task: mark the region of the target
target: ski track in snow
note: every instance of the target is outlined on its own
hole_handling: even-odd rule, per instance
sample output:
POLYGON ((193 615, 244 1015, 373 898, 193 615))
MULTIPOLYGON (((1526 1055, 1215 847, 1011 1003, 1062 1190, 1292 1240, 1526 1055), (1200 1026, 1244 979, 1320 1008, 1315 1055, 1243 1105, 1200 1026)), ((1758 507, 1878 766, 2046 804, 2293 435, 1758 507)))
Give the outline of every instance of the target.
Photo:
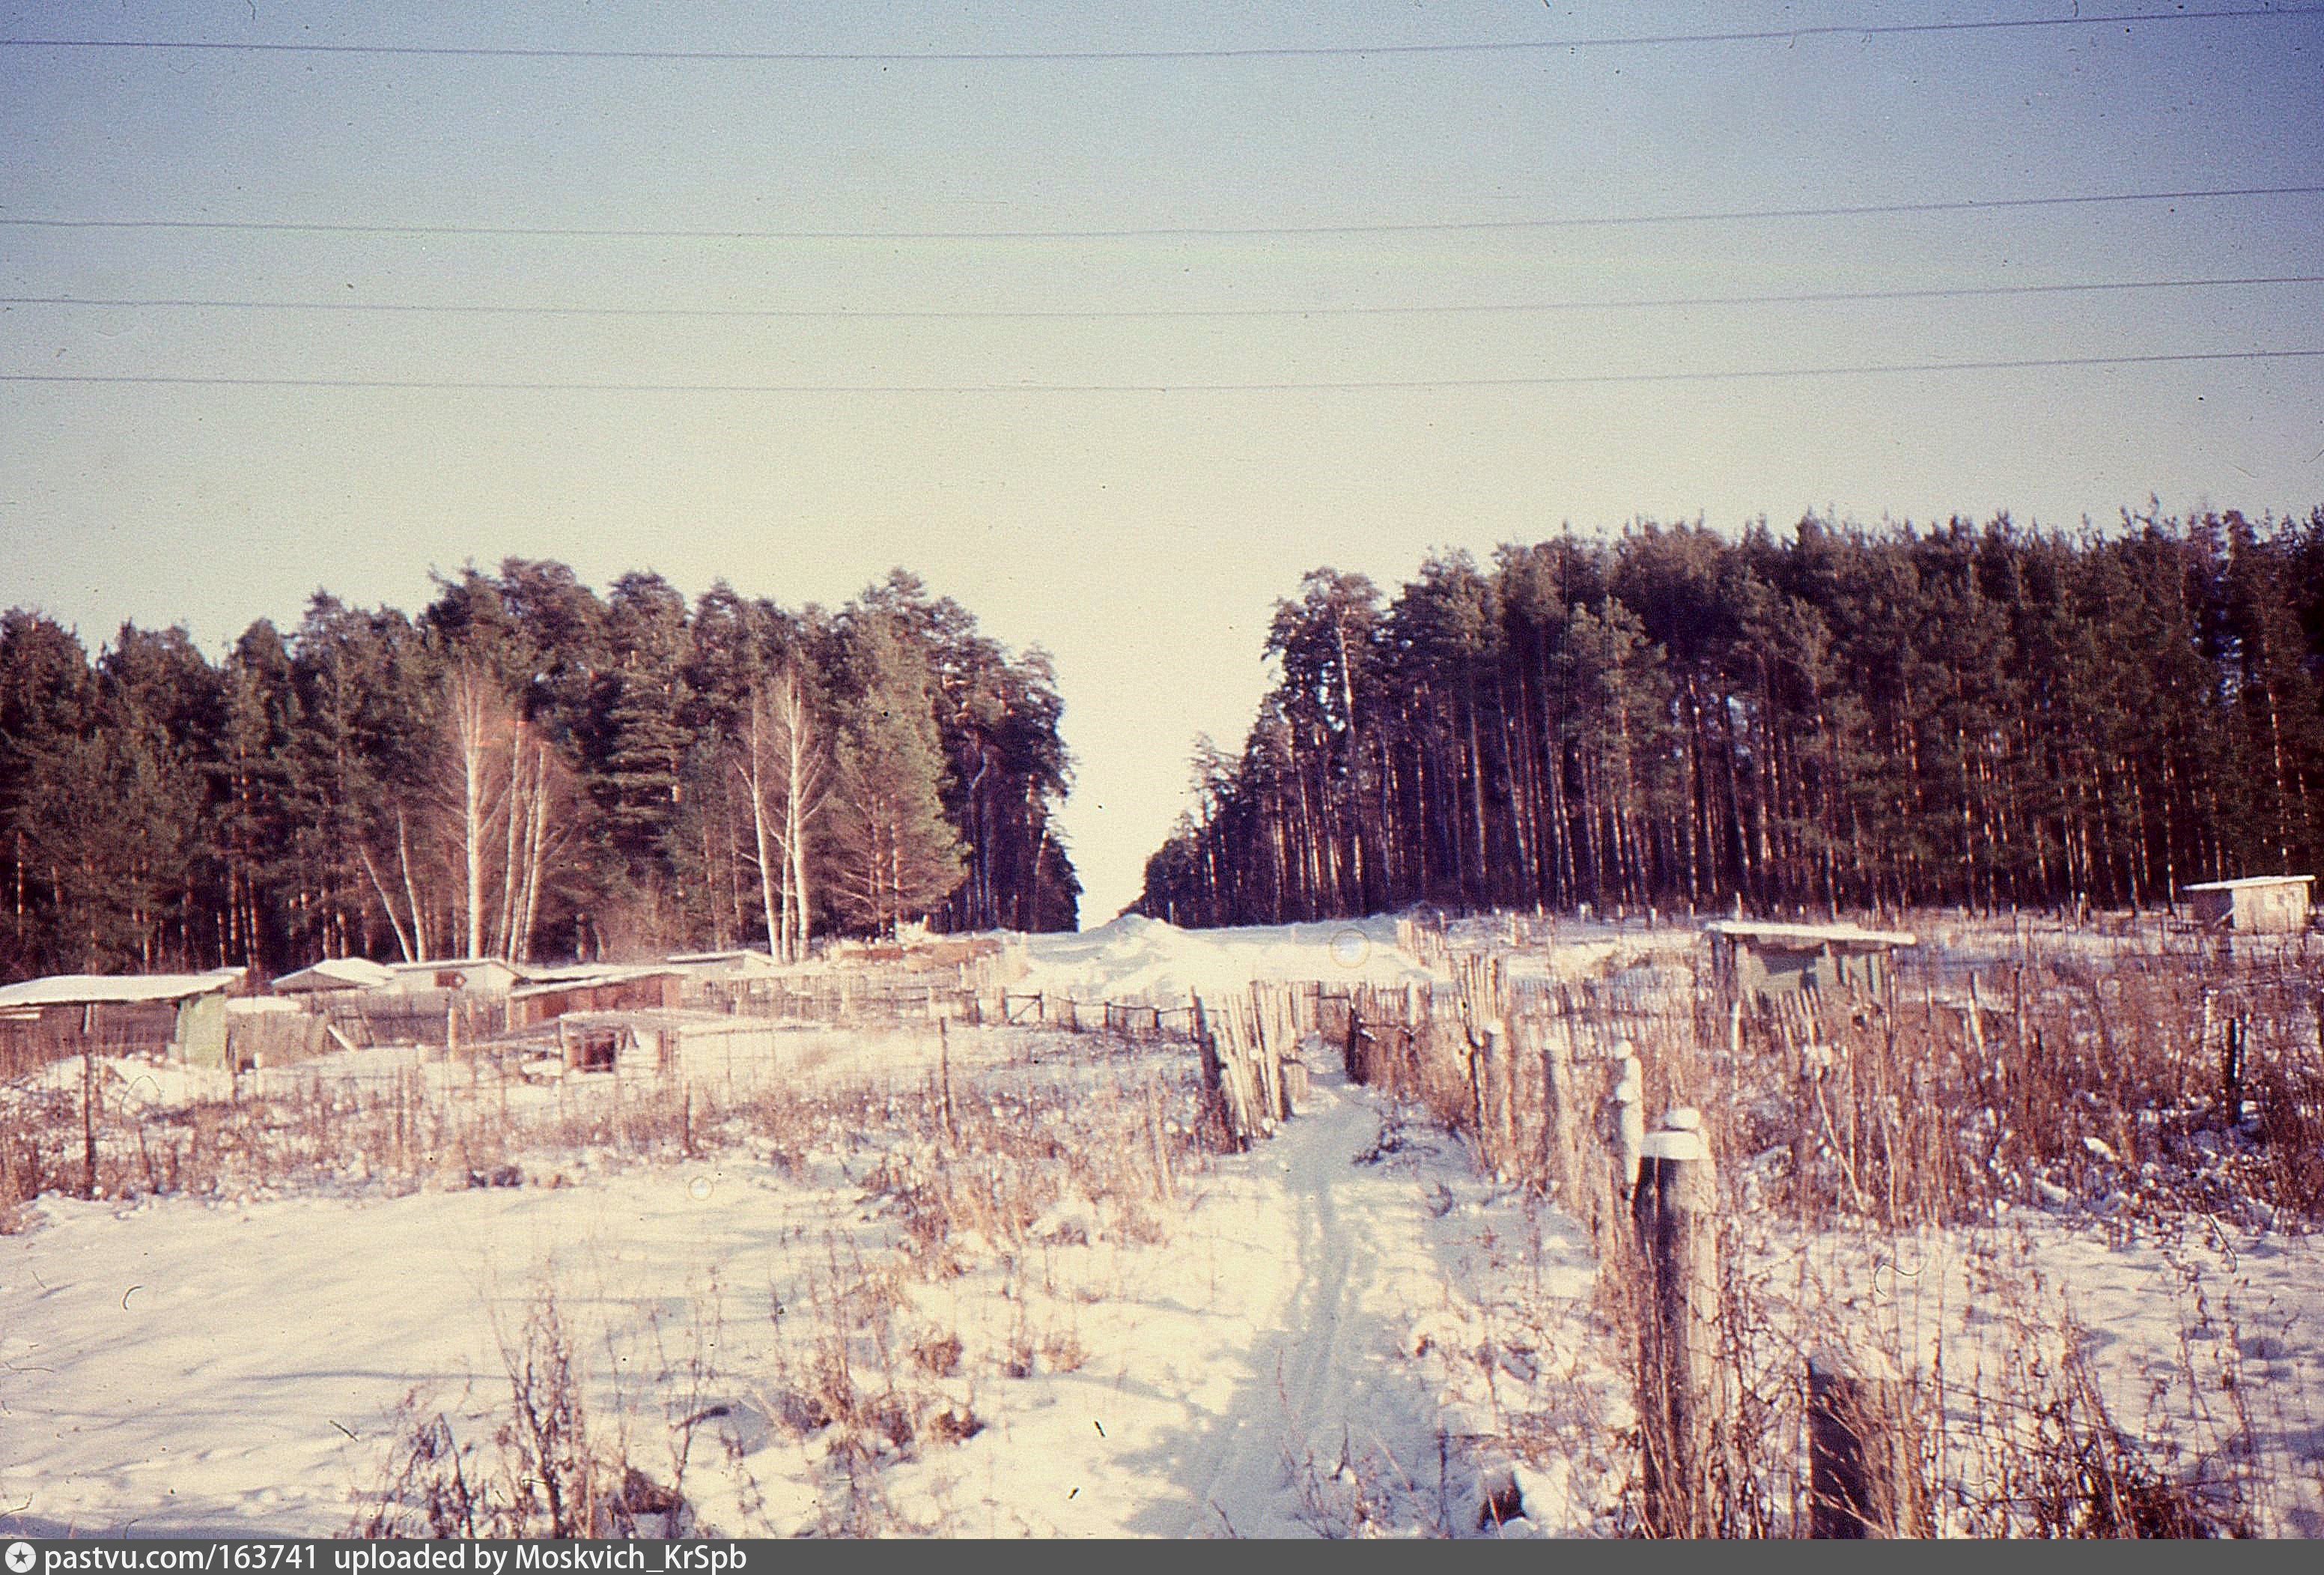
POLYGON ((1329 1478, 1345 1464, 1361 1476, 1386 1475, 1404 1487, 1408 1499, 1423 1479, 1417 1452, 1434 1453, 1434 1417, 1417 1376, 1400 1363, 1407 1320, 1398 1300, 1420 1282, 1414 1274, 1429 1257, 1419 1190, 1412 1181, 1353 1163, 1379 1129, 1378 1107, 1330 1075, 1316 1079, 1310 1105, 1250 1157, 1279 1170, 1286 1244, 1296 1254, 1296 1290, 1281 1320, 1247 1357, 1250 1371, 1206 1451, 1211 1461, 1194 1515, 1178 1534, 1296 1535, 1319 1529, 1299 1519, 1298 1478, 1306 1471, 1329 1478))
MULTIPOLYGON (((649 1466, 662 1402, 608 1353, 646 1357, 650 1318, 678 1329, 710 1273, 730 1301, 720 1354, 722 1394, 751 1394, 770 1355, 754 1286, 798 1283, 798 1229, 835 1229, 877 1251, 892 1230, 833 1161, 794 1181, 728 1153, 689 1163, 586 1172, 575 1187, 100 1203, 45 1199, 42 1228, 0 1246, 0 1527, 42 1534, 338 1534, 378 1483, 394 1405, 414 1388, 481 1439, 507 1396, 494 1336, 520 1322, 534 1274, 552 1260, 592 1374, 592 1411, 623 1403, 646 1418, 649 1466)), ((1474 1245, 1474 1211, 1439 1218, 1447 1184, 1471 1198, 1486 1194, 1455 1147, 1360 1164, 1384 1121, 1380 1098, 1326 1070, 1276 1136, 1183 1179, 1187 1208, 1167 1243, 1038 1248, 1061 1290, 1042 1317, 1073 1317, 1090 1356, 1080 1368, 978 1385, 974 1403, 989 1431, 954 1450, 887 1468, 901 1523, 982 1534, 1213 1536, 1417 1533, 1448 1524, 1435 1394, 1409 1342, 1415 1318, 1451 1304, 1474 1245), (1114 1290, 1075 1310, 1073 1291, 1113 1283, 1114 1290)), ((799 1446, 784 1441, 751 1459, 770 1510, 744 1517, 724 1504, 709 1450, 688 1484, 717 1527, 774 1535, 825 1524, 830 1482, 799 1446)), ((990 1265, 954 1285, 923 1283, 915 1294, 927 1316, 991 1352, 1023 1312, 990 1265)))

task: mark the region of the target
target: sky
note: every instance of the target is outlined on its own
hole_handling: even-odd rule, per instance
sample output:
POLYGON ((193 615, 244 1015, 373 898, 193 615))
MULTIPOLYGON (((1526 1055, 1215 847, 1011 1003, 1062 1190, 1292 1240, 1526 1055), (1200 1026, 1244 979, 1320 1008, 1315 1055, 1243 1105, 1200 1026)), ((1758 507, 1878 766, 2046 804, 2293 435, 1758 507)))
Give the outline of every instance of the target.
MULTIPOLYGON (((1181 811, 1195 735, 1239 746, 1268 677, 1261 649, 1272 606, 1320 564, 1400 585, 1427 555, 1655 520, 1785 526, 1809 510, 1868 523, 1964 515, 2068 528, 2146 506, 2306 514, 2324 494, 2324 13, 1875 32, 1882 25, 2071 20, 2076 5, 1457 3, 991 5, 305 4, 116 2, 0 7, 0 603, 41 608, 100 646, 122 623, 182 625, 214 655, 257 617, 293 624, 313 592, 417 611, 436 573, 515 556, 561 560, 602 591, 622 571, 833 607, 900 564, 969 607, 995 638, 1055 657, 1077 782, 1063 817, 1095 924, 1136 898, 1143 863, 1181 811)), ((2080 0, 2090 17, 2198 8, 2080 0)))

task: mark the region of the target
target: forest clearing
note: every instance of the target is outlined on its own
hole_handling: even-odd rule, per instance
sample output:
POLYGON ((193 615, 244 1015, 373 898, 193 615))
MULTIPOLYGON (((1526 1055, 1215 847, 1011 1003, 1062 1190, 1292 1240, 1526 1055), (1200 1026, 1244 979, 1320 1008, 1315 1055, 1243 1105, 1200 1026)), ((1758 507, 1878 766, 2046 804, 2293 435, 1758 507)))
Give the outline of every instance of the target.
POLYGON ((123 1537, 330 1538, 348 1570, 466 1561, 506 1539, 540 1566, 747 1567, 710 1538, 2324 1538, 2324 0, 2235 5, 1557 4, 742 5, 18 2, 0 40, 0 1543, 11 1564, 123 1564, 123 1537))
POLYGON ((1928 914, 1877 993, 1829 990, 1734 1011, 1698 928, 1499 917, 1435 927, 1390 919, 1187 933, 1134 915, 1085 934, 1028 937, 1021 990, 1057 1001, 1201 1003, 1213 1055, 1192 1032, 967 1022, 780 1024, 774 1054, 744 1076, 547 1070, 484 1044, 357 1049, 241 1074, 122 1059, 60 1063, 6 1087, 8 1230, 0 1239, 0 1528, 38 1534, 1611 1535, 1672 1530, 1803 1535, 1816 1510, 1808 1358, 1838 1353, 1895 1385, 1902 1532, 2314 1535, 2324 1531, 2324 1261, 2311 1235, 2324 1202, 2324 1068, 2308 937, 2206 939, 2147 922, 2098 930, 1928 914), (1652 1126, 1691 1108, 1715 1176, 1707 1453, 1677 1496, 1652 1359, 1646 1271, 1617 1178, 1625 1105, 1652 1126), (1244 1043, 1283 1068, 1291 1116, 1238 1103, 1235 1056, 1244 1043))

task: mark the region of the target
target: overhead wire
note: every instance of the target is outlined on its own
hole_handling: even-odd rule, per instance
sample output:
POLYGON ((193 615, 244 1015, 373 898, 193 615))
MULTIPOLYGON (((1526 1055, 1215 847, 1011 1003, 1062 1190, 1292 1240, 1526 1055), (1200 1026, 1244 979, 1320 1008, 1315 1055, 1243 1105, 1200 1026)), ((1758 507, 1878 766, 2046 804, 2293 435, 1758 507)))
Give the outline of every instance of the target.
POLYGON ((837 320, 1111 320, 1489 315, 1957 300, 2186 289, 2295 286, 2324 283, 2324 274, 2302 273, 1987 285, 1526 301, 1148 308, 808 308, 758 306, 622 306, 544 303, 421 302, 193 297, 0 296, 0 308, 24 306, 116 310, 167 310, 625 319, 749 319, 837 320))
POLYGON ((29 37, 0 38, 0 48, 240 54, 686 63, 786 64, 918 64, 1166 62, 1299 59, 1358 59, 1595 51, 1800 42, 1825 38, 1877 38, 2166 23, 2295 20, 2324 14, 2324 6, 2308 5, 2118 13, 1899 23, 1826 24, 1663 33, 1357 44, 1066 50, 818 51, 502 45, 447 45, 245 40, 190 40, 29 37))
MULTIPOLYGON (((0 227, 551 239, 984 243, 1442 234, 1842 218, 2324 194, 2320 184, 1621 214, 1248 226, 1223 225, 977 230, 761 229, 20 215, 0 211, 0 227)), ((2321 5, 1732 30, 1723 32, 1426 43, 1160 50, 930 51, 705 51, 208 41, 2 38, 0 48, 667 61, 814 62, 1196 60, 1296 57, 1337 58, 1721 44, 2177 22, 2280 20, 2324 14, 2321 5)), ((2324 276, 2303 274, 1569 301, 1312 307, 979 310, 561 305, 26 295, 0 298, 1 306, 368 312, 560 317, 1009 320, 1317 317, 1609 310, 1986 298, 2098 292, 2311 284, 2324 276)), ((2278 349, 1688 371, 1311 382, 1084 384, 734 384, 47 373, 0 374, 0 381, 20 383, 565 392, 851 394, 1351 390, 1687 382, 2310 358, 2324 350, 2278 349)))
POLYGON ((1931 200, 1891 203, 1421 221, 1366 221, 1296 225, 1227 225, 954 230, 908 230, 386 223, 341 220, 233 219, 22 215, 0 212, 0 227, 304 233, 383 236, 641 240, 974 242, 1248 237, 1510 231, 1876 217, 2062 207, 2324 195, 2324 183, 1931 200))
POLYGON ((2292 360, 2324 357, 2324 347, 2287 348, 1703 370, 1525 375, 1505 376, 1286 381, 1185 381, 1168 379, 1110 383, 766 384, 426 378, 410 379, 217 375, 38 373, 0 372, 0 383, 442 392, 819 395, 1208 394, 1213 393, 1362 392, 1728 382, 1750 380, 2292 360))

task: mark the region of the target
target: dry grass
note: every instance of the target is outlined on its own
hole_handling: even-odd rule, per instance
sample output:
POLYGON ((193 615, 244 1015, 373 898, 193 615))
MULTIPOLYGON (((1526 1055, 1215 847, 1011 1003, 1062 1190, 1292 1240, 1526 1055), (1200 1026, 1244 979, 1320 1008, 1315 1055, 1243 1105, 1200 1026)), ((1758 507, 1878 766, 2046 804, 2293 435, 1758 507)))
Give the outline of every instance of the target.
POLYGON ((1703 1108, 1720 1166, 1750 1180, 1749 1203, 1812 1225, 1851 1218, 1892 1228, 1989 1219, 1997 1206, 2074 1201, 2116 1214, 2217 1213, 2301 1230, 2324 1220, 2324 958, 2297 945, 2237 956, 2209 943, 2124 953, 2106 961, 2033 934, 2000 938, 2001 955, 1970 975, 1907 961, 1879 996, 1805 995, 1737 1012, 1711 986, 1705 957, 1690 971, 1665 955, 1564 989, 1515 991, 1496 977, 1467 977, 1420 1021, 1336 1014, 1328 1030, 1370 1081, 1471 1143, 1487 1169, 1558 1194, 1580 1218, 1602 1217, 1609 1179, 1587 1173, 1606 1150, 1600 1125, 1621 1052, 1639 1055, 1649 1113, 1687 1104, 1703 1108), (1516 1054, 1506 1072, 1480 1058, 1471 1026, 1489 1014, 1507 1017, 1516 1054), (1563 1122, 1552 1123, 1542 1052, 1552 1042, 1571 1049, 1563 1122))
POLYGON ((593 1426, 576 1367, 576 1350, 552 1283, 543 1283, 530 1301, 517 1329, 498 1330, 509 1394, 505 1407, 486 1441, 460 1439, 447 1410, 425 1407, 417 1391, 408 1396, 398 1417, 396 1450, 384 1485, 346 1534, 365 1538, 436 1537, 540 1538, 666 1536, 684 1534, 687 1505, 679 1489, 660 1486, 629 1461, 621 1443, 593 1426))
POLYGON ((1910 1329, 1860 1281, 1896 1287, 1898 1242, 1931 1227, 1984 1240, 2007 1209, 2026 1206, 2128 1241, 2243 1225, 2301 1233, 2324 1222, 2324 1061, 2316 958, 2300 944, 2243 952, 2186 944, 2101 959, 2029 935, 2003 940, 1977 977, 1908 964, 1877 996, 1821 996, 1734 1013, 1703 976, 1660 959, 1561 990, 1517 993, 1472 968, 1429 1021, 1334 1022, 1373 1081, 1471 1146, 1480 1167, 1559 1199, 1600 1246, 1600 1297, 1586 1339, 1623 1375, 1618 1395, 1545 1371, 1502 1419, 1505 1445, 1526 1461, 1571 1459, 1593 1439, 1618 1438, 1626 1483, 1605 1530, 1647 1532, 1645 1461, 1672 1457, 1640 1339, 1646 1286, 1608 1161, 1607 1102, 1624 1052, 1640 1058, 1648 1114, 1683 1105, 1701 1108, 1720 1177, 1719 1429, 1688 1485, 1687 1523, 1722 1536, 1804 1535, 1811 1506, 1805 1355, 1820 1342, 1882 1352, 1905 1380, 1899 1404, 1923 1524, 1956 1535, 2230 1536, 2296 1523, 2286 1508, 2308 1490, 2260 1462, 2251 1385, 2236 1368, 2246 1337, 2198 1338, 2218 1310, 2182 1302, 2178 1369, 2149 1375, 2149 1403, 2127 1414, 2061 1299, 2030 1283, 2023 1261, 1961 1288, 1950 1316, 1975 1303, 1971 1332, 1944 1330, 1944 1307, 1910 1329), (1856 1258, 1858 1283, 1783 1277, 1781 1240, 1856 1258), (1510 1074, 1474 1054, 1480 1006, 1508 1014, 1520 1054, 1510 1074), (1554 1122, 1541 1046, 1572 1047, 1563 1127, 1554 1122))

